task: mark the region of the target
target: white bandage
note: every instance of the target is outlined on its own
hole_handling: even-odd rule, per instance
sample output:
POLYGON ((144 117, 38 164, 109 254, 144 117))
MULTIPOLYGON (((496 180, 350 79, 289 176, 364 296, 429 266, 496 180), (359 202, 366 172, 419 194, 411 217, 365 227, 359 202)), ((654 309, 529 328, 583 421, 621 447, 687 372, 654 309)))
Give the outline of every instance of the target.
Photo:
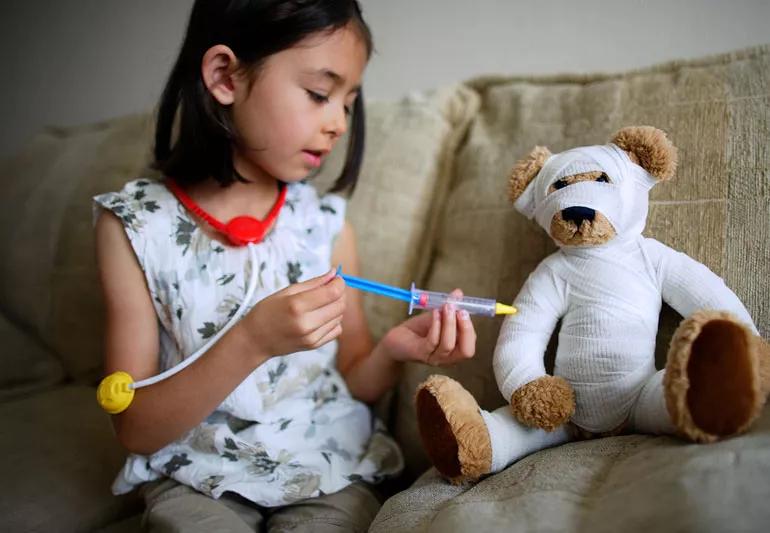
POLYGON ((631 161, 626 152, 613 144, 602 146, 581 147, 550 156, 543 167, 514 204, 515 208, 529 219, 534 219, 550 234, 551 221, 556 213, 566 208, 578 206, 591 208, 604 215, 612 225, 618 235, 628 237, 641 234, 647 217, 649 189, 657 182, 646 170, 631 161), (590 181, 579 182, 549 193, 549 188, 558 180, 567 176, 600 170, 608 175, 610 183, 590 181))

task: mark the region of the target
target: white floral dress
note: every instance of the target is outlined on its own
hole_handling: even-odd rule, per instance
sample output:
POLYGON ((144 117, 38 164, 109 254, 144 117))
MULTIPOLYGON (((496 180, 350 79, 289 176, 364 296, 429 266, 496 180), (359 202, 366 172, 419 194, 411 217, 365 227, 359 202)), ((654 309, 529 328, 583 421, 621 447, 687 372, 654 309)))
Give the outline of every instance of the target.
MULTIPOLYGON (((247 377, 204 422, 151 456, 130 455, 112 487, 116 494, 128 492, 141 483, 168 476, 215 498, 230 490, 262 506, 277 506, 337 491, 357 480, 376 482, 401 470, 403 462, 399 449, 366 405, 352 398, 335 364, 336 340, 314 350, 271 358, 247 377)), ((260 268, 254 302, 294 283, 328 272, 333 240, 344 224, 345 200, 335 194, 318 198, 314 188, 304 183, 288 184, 286 201, 271 232, 256 247, 257 263, 252 266, 247 248, 227 246, 207 236, 163 184, 153 179, 141 179, 130 182, 119 192, 95 196, 95 212, 104 207, 120 218, 146 278, 159 321, 161 371, 173 366, 198 349, 225 324, 241 305, 252 268, 260 268)))

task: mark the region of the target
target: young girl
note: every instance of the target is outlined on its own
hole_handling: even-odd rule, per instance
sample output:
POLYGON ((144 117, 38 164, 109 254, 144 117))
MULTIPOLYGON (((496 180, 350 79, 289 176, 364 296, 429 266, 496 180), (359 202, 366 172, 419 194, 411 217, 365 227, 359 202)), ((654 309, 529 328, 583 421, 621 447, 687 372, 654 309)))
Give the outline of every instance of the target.
POLYGON ((351 125, 347 162, 333 190, 353 189, 363 153, 364 116, 360 82, 373 45, 356 0, 196 0, 185 39, 160 103, 156 132, 155 163, 165 180, 140 179, 129 183, 119 192, 97 196, 96 249, 106 307, 106 373, 122 369, 138 381, 178 364, 220 330, 239 309, 253 269, 258 269, 256 292, 245 315, 200 358, 170 378, 137 390, 132 405, 112 418, 118 439, 131 453, 113 488, 119 494, 145 483, 146 526, 173 531, 252 531, 260 528, 365 530, 380 504, 370 484, 399 472, 403 463, 397 447, 367 406, 395 384, 403 361, 449 364, 473 356, 476 336, 468 314, 448 308, 416 316, 389 331, 376 346, 370 338, 358 291, 347 289, 332 264, 356 275, 359 267, 353 231, 344 220, 345 202, 335 193, 319 198, 313 188, 303 182, 351 125), (204 218, 226 221, 245 214, 263 220, 271 211, 278 214, 264 238, 250 250, 235 245, 204 218), (201 208, 193 213, 179 201, 186 195, 201 208))

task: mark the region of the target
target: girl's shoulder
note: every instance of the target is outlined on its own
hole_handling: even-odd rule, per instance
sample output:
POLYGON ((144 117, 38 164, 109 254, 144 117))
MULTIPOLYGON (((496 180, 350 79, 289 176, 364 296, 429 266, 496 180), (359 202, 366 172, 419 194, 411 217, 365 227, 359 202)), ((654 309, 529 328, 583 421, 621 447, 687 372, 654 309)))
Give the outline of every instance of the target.
POLYGON ((152 209, 154 203, 164 203, 170 199, 173 200, 173 195, 159 179, 155 178, 137 178, 124 184, 120 190, 100 194, 94 197, 96 203, 103 204, 109 201, 120 202, 140 202, 144 204, 149 203, 152 209))
POLYGON ((126 183, 120 190, 101 194, 94 197, 94 217, 98 216, 99 210, 104 209, 111 212, 120 219, 128 231, 137 232, 147 226, 150 222, 168 217, 177 211, 178 203, 173 195, 162 182, 154 178, 139 178, 126 183))

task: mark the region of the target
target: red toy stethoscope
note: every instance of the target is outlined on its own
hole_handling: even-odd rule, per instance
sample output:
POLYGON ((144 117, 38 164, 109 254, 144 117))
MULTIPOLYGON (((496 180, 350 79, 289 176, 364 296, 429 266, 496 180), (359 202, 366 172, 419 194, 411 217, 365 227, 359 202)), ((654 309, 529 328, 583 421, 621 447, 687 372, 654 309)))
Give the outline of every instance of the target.
MULTIPOLYGON (((155 376, 136 382, 127 372, 117 371, 105 377, 97 387, 97 402, 108 413, 117 414, 128 408, 133 400, 135 390, 158 382, 175 374, 187 367, 201 356, 240 320, 253 296, 256 289, 259 269, 252 267, 251 274, 243 300, 237 311, 227 324, 194 353, 175 366, 155 376)), ((261 242, 275 221, 286 200, 287 186, 281 183, 278 198, 265 219, 261 220, 248 216, 237 216, 225 224, 203 210, 174 180, 167 178, 165 182, 167 187, 187 210, 202 219, 214 229, 225 236, 234 246, 247 246, 252 266, 257 264, 255 244, 261 242)))

